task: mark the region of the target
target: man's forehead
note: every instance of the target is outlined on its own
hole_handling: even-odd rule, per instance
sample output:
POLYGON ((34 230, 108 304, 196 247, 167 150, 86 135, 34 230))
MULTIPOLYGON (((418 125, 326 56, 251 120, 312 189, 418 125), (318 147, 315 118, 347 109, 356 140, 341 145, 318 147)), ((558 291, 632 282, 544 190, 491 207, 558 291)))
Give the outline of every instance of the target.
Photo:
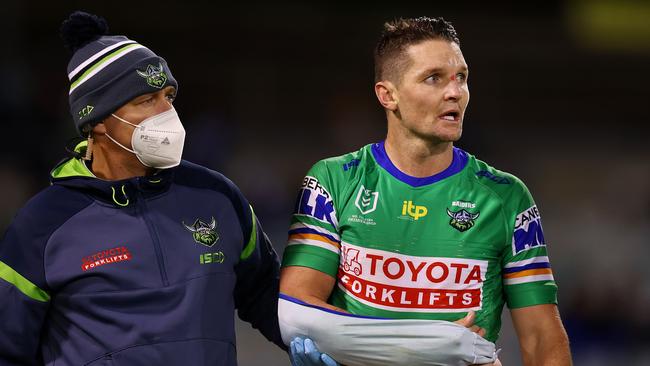
POLYGON ((412 71, 418 72, 423 70, 434 69, 467 69, 467 65, 459 46, 455 42, 451 42, 444 40, 428 40, 407 47, 407 54, 409 55, 412 67, 412 71))

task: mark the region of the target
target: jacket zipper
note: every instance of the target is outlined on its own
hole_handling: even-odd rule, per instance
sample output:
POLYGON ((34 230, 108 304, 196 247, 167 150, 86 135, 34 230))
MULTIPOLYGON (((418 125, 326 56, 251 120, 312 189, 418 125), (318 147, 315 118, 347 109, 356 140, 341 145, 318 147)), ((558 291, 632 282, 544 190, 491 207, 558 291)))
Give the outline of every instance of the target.
POLYGON ((143 218, 147 226, 150 236, 152 240, 157 259, 159 269, 163 285, 164 286, 168 286, 169 284, 163 258, 162 251, 158 234, 153 223, 148 216, 148 208, 142 193, 138 190, 138 205, 141 209, 143 218))

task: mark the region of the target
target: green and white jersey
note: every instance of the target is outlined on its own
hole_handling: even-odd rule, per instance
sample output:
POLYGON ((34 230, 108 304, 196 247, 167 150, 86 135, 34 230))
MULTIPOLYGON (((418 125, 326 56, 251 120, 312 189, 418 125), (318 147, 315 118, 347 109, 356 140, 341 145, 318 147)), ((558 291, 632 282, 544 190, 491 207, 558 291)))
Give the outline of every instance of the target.
POLYGON ((452 165, 444 171, 431 177, 419 178, 406 175, 395 167, 386 154, 383 143, 375 143, 349 154, 320 161, 312 167, 303 181, 289 233, 289 241, 284 253, 283 266, 306 266, 336 277, 337 281, 329 302, 354 314, 393 318, 456 320, 464 316, 469 309, 477 312, 477 325, 487 329, 486 339, 494 341, 499 337, 501 311, 505 301, 511 309, 540 304, 556 303, 557 288, 553 278, 542 230, 539 211, 526 187, 518 178, 495 169, 458 148, 454 148, 452 165))

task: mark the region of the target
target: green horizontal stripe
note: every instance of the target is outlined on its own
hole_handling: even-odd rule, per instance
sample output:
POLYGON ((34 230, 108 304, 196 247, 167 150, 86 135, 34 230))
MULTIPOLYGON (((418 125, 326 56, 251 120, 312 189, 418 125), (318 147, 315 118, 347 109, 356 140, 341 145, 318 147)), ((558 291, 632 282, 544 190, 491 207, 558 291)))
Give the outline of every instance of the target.
POLYGON ((557 304, 557 286, 554 281, 537 281, 535 282, 511 285, 506 285, 504 288, 506 296, 506 301, 510 309, 520 308, 525 307, 543 304, 557 304))
POLYGON ((306 267, 314 269, 336 278, 339 266, 339 255, 335 254, 328 250, 322 248, 309 245, 302 245, 288 245, 285 249, 282 261, 282 268, 286 267, 295 266, 306 267))
POLYGON ((0 278, 12 284, 27 296, 37 301, 46 302, 50 301, 50 295, 25 278, 5 263, 0 260, 0 278))

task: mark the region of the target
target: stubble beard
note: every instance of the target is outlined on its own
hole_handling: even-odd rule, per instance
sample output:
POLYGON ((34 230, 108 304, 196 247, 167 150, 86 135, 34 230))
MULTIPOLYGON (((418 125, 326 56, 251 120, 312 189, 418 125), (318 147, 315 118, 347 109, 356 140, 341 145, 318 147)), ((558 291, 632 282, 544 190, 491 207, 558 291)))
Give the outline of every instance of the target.
POLYGON ((426 129, 418 130, 420 129, 413 129, 410 131, 414 136, 427 142, 430 144, 435 145, 450 143, 453 143, 457 141, 461 138, 463 129, 462 120, 457 123, 461 124, 451 132, 449 128, 439 128, 432 131, 426 131, 426 129))

